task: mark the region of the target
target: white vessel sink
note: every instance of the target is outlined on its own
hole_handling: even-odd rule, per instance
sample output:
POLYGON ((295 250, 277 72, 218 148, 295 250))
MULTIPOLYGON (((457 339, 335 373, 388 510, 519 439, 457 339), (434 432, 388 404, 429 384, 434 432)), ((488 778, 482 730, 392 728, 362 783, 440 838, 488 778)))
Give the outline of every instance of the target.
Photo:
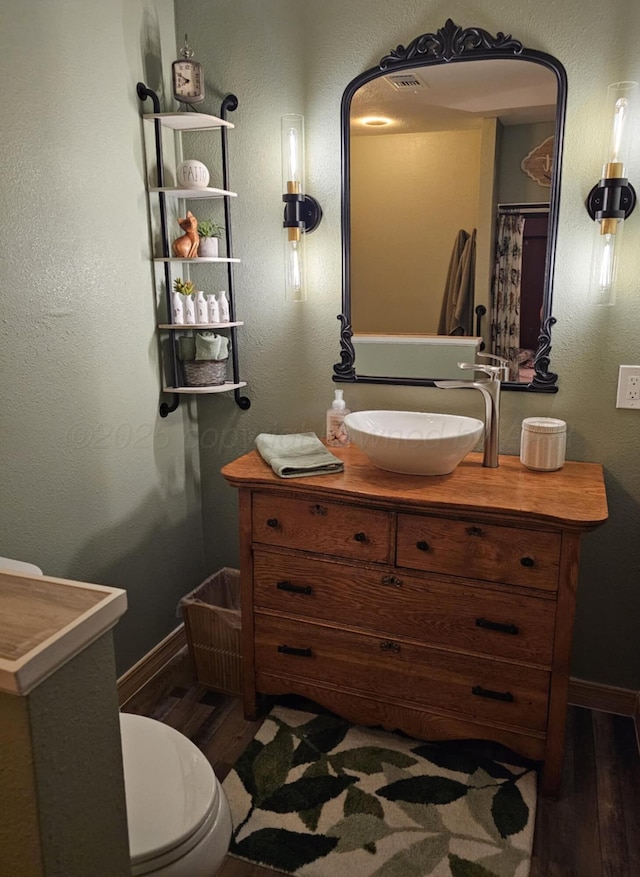
POLYGON ((369 410, 347 414, 344 422, 351 441, 363 451, 374 465, 385 470, 406 474, 429 475, 440 475, 449 474, 473 448, 483 432, 484 424, 479 419, 458 415, 386 410, 369 410))

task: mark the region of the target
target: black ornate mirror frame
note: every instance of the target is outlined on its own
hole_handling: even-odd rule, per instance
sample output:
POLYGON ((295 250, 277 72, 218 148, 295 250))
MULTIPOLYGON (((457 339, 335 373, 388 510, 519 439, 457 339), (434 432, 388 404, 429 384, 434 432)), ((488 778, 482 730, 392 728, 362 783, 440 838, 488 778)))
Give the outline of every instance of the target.
POLYGON ((341 109, 342 165, 342 265, 343 277, 341 327, 340 337, 341 361, 334 365, 333 380, 337 382, 357 382, 379 384, 433 386, 435 378, 404 378, 358 375, 355 366, 355 349, 352 341, 350 271, 350 106, 355 92, 366 83, 388 71, 485 59, 508 59, 525 60, 545 66, 555 74, 557 82, 556 124, 552 179, 550 193, 550 206, 541 327, 535 359, 535 377, 530 383, 503 382, 502 387, 509 390, 557 393, 557 374, 550 372, 551 328, 557 320, 552 316, 552 281, 555 256, 560 188, 560 174, 567 91, 566 73, 560 61, 545 53, 524 48, 520 42, 500 32, 495 36, 480 28, 461 28, 448 19, 444 26, 435 33, 426 33, 415 38, 406 48, 401 45, 382 58, 377 67, 367 70, 349 83, 343 95, 341 109))

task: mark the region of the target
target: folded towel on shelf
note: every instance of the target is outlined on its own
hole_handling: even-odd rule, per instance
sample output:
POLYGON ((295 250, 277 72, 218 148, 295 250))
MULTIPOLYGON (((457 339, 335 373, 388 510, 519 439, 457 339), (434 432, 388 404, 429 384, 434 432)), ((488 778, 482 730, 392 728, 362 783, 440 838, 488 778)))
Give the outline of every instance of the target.
POLYGON ((208 360, 225 360, 228 356, 228 349, 229 339, 210 331, 196 332, 195 339, 195 361, 208 360))
POLYGON ((284 435, 260 434, 254 439, 260 454, 278 476, 284 478, 299 477, 341 472, 345 466, 342 461, 327 450, 314 432, 284 435))
POLYGON ((195 344, 195 338, 191 335, 182 335, 178 337, 178 357, 181 362, 187 362, 195 360, 196 351, 195 344))

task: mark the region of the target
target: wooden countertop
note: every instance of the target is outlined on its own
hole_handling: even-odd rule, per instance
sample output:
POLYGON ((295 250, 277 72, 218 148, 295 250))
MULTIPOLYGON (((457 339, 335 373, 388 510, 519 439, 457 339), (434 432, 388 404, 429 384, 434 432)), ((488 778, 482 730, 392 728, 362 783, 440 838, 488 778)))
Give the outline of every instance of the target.
POLYGON ((554 472, 536 472, 523 467, 518 457, 501 455, 496 469, 482 467, 482 454, 470 453, 451 474, 443 476, 403 475, 384 471, 372 465, 357 447, 329 449, 346 464, 343 472, 296 478, 279 478, 255 450, 222 467, 222 474, 234 487, 269 488, 278 485, 284 493, 310 493, 340 500, 365 501, 385 507, 405 507, 410 510, 479 514, 489 518, 507 515, 513 520, 531 525, 552 524, 565 529, 590 530, 606 521, 608 513, 602 465, 594 463, 566 462, 563 468, 554 472))
POLYGON ((0 571, 0 690, 14 694, 26 694, 61 666, 114 625, 127 609, 126 592, 119 589, 30 574, 0 571))

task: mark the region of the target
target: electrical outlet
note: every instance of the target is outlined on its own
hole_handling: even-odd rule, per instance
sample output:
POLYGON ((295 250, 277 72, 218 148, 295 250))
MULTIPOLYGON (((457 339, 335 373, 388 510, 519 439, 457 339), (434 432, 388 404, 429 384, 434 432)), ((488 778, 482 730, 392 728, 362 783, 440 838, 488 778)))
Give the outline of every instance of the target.
POLYGON ((636 366, 620 365, 619 372, 616 407, 619 408, 640 409, 640 366, 636 366))

